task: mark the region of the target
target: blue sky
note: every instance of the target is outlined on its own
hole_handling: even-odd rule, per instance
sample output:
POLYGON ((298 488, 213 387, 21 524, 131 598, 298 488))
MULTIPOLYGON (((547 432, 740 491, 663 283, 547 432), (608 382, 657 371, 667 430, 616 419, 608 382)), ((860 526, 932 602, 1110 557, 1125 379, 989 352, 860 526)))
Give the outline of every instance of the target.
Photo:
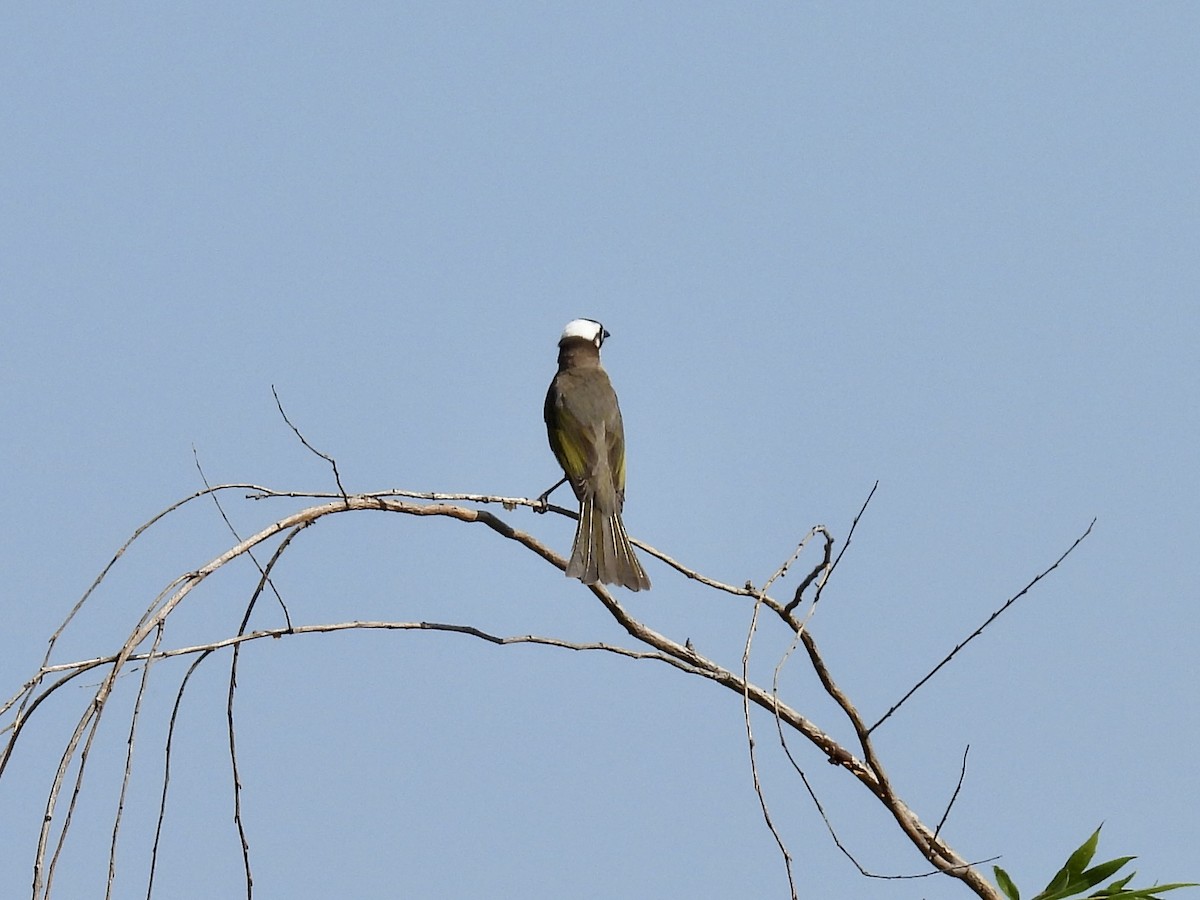
MULTIPOLYGON (((1098 518, 1092 537, 879 731, 879 747, 901 797, 936 823, 971 745, 967 779, 944 833, 971 860, 995 856, 1031 892, 1103 820, 1102 855, 1136 854, 1143 880, 1198 880, 1200 704, 1196 702, 1200 289, 1200 11, 1192 4, 472 4, 207 5, 10 8, 0 33, 0 292, 6 312, 2 378, 6 627, 0 631, 0 680, 7 696, 36 669, 50 633, 135 527, 200 484, 192 448, 210 480, 331 491, 329 468, 301 447, 276 413, 271 385, 311 442, 337 457, 348 490, 414 489, 535 496, 557 476, 539 416, 562 324, 585 315, 608 326, 605 362, 620 395, 629 445, 628 529, 676 558, 722 581, 762 583, 817 522, 842 538, 875 480, 881 485, 811 625, 834 673, 868 716, 879 713, 1098 518)), ((751 790, 739 699, 661 665, 420 632, 304 636, 245 649, 237 702, 244 812, 260 896, 786 896, 784 872, 751 790)), ((421 619, 474 625, 498 633, 629 642, 585 589, 480 528, 364 513, 325 520, 299 538, 275 578, 297 623, 421 619)), ((183 702, 156 896, 236 896, 242 888, 223 726, 228 657, 205 662, 183 702)), ((109 653, 167 581, 208 561, 233 541, 212 505, 194 503, 135 544, 56 651, 58 662, 109 653)), ((764 785, 809 897, 967 897, 951 880, 864 881, 837 851, 759 717, 764 785)), ((0 895, 24 892, 52 767, 89 693, 71 687, 38 714, 0 784, 0 895)), ((125 677, 100 735, 55 894, 90 897, 103 879, 134 676, 125 677)), ((735 668, 751 610, 648 562, 654 590, 621 598, 639 619, 735 668)), ((158 667, 147 696, 118 860, 116 896, 143 896, 166 722, 185 663, 158 667)), ((922 862, 864 790, 794 741, 843 840, 873 872, 917 873, 922 862)), ((233 634, 255 577, 248 563, 216 576, 182 606, 164 640, 173 647, 233 634)), ((799 658, 784 672, 783 695, 836 736, 851 738, 799 658)), ((505 517, 566 553, 571 524, 518 509, 505 517)), ((245 534, 298 506, 230 500, 226 512, 245 534)), ((757 639, 765 679, 787 638, 769 627, 757 639)), ((280 624, 268 605, 253 624, 280 624)))

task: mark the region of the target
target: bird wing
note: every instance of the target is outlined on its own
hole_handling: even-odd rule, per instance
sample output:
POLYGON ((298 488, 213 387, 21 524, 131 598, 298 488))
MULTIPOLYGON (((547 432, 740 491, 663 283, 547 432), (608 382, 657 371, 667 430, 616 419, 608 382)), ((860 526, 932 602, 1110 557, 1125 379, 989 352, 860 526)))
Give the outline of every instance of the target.
POLYGON ((623 502, 625 467, 623 432, 619 408, 609 379, 601 368, 565 370, 557 374, 547 394, 545 416, 551 448, 580 500, 587 491, 596 493, 600 507, 605 510, 619 512, 623 502))
POLYGON ((577 493, 586 475, 594 468, 595 450, 594 444, 590 439, 590 429, 585 428, 567 404, 562 402, 562 394, 552 388, 547 398, 547 425, 550 444, 556 458, 577 493))

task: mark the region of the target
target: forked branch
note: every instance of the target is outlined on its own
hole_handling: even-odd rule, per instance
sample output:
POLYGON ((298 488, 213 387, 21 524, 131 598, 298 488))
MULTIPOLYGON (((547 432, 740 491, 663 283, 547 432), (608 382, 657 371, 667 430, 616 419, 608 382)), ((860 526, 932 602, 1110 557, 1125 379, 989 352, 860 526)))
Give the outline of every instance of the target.
MULTIPOLYGON (((589 590, 640 648, 635 650, 602 643, 577 643, 530 635, 503 638, 466 624, 419 622, 350 622, 248 631, 249 613, 294 537, 327 516, 374 511, 421 518, 444 518, 484 526, 562 571, 567 561, 540 540, 487 509, 461 503, 536 508, 538 500, 487 495, 392 491, 363 494, 344 494, 339 483, 338 494, 279 492, 252 485, 210 486, 168 509, 139 529, 105 569, 105 574, 135 538, 168 513, 201 496, 216 496, 235 488, 251 491, 250 498, 305 497, 324 501, 284 516, 244 538, 196 570, 174 580, 141 615, 121 647, 114 652, 75 662, 51 664, 49 652, 42 666, 0 710, 8 737, 0 757, 0 777, 30 716, 59 688, 82 673, 99 669, 105 673, 66 744, 48 794, 33 869, 33 899, 48 898, 88 765, 88 752, 118 679, 132 665, 143 665, 139 698, 155 661, 186 655, 197 658, 180 688, 172 718, 172 729, 186 683, 196 666, 216 652, 258 640, 355 629, 430 630, 450 632, 503 645, 527 643, 580 651, 597 651, 664 663, 686 674, 704 678, 737 693, 745 703, 748 741, 754 754, 750 709, 754 705, 773 716, 789 757, 795 761, 784 734, 800 734, 831 763, 843 768, 880 800, 918 851, 936 870, 961 880, 979 897, 998 900, 996 889, 940 836, 944 820, 935 828, 928 828, 897 795, 871 742, 871 732, 902 704, 903 700, 870 728, 832 676, 806 624, 841 555, 832 556, 833 538, 826 528, 815 527, 793 555, 761 589, 724 584, 706 577, 638 540, 638 546, 692 580, 750 602, 753 619, 741 665, 736 671, 699 652, 689 641, 678 642, 631 615, 604 586, 592 585, 589 590), (759 608, 769 608, 796 635, 820 683, 853 728, 858 747, 846 748, 780 696, 778 673, 770 689, 752 682, 748 663, 759 608), (170 616, 211 575, 237 559, 265 547, 272 548, 267 564, 257 567, 259 575, 237 634, 217 641, 165 649, 159 643, 170 616), (791 602, 783 603, 768 593, 815 536, 821 539, 821 560, 807 573, 791 602), (65 815, 61 814, 59 796, 72 770, 75 776, 65 815), (797 610, 809 590, 814 591, 806 616, 797 618, 797 610), (52 827, 61 820, 56 838, 52 827)), ((229 675, 228 722, 239 831, 245 859, 247 894, 252 894, 248 842, 241 820, 233 708, 236 673, 236 654, 229 675)), ((934 669, 938 670, 989 623, 1062 561, 1066 554, 1024 588, 934 669)), ((790 854, 769 813, 762 787, 758 787, 764 814, 790 871, 790 854)), ((150 888, 166 806, 169 768, 164 772, 150 888)), ((51 638, 51 647, 103 578, 104 572, 51 638)), ((119 812, 113 826, 110 888, 120 821, 119 812)), ((130 722, 129 741, 132 748, 138 723, 130 722)))

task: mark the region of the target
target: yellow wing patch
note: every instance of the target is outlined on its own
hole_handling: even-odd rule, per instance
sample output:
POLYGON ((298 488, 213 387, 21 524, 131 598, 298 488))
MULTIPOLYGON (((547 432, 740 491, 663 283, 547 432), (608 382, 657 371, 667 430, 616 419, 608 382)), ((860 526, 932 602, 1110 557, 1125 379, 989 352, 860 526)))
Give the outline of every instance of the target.
POLYGON ((552 438, 552 448, 566 475, 573 481, 578 481, 586 476, 589 470, 588 456, 590 448, 583 439, 583 432, 574 421, 567 421, 568 417, 566 412, 560 408, 558 412, 562 421, 550 430, 552 438))

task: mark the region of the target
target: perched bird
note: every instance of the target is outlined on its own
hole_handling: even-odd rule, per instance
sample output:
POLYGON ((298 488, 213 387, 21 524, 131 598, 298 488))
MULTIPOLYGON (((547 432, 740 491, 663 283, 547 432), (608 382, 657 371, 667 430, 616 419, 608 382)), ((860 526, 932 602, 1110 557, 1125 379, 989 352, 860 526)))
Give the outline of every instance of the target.
POLYGON ((571 558, 564 574, 588 584, 599 583, 622 585, 634 591, 650 589, 650 581, 634 553, 621 518, 625 491, 626 463, 622 420, 615 392, 600 360, 600 347, 609 334, 597 321, 576 318, 567 324, 559 341, 558 371, 550 385, 543 408, 550 446, 581 505, 571 558))

